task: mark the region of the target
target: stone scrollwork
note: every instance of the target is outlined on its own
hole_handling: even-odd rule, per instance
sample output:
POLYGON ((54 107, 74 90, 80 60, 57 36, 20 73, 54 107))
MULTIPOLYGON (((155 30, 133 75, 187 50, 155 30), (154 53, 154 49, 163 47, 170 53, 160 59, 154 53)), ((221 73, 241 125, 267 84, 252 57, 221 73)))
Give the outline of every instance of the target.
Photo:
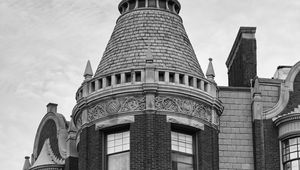
POLYGON ((208 106, 202 103, 187 99, 183 98, 176 97, 158 96, 155 99, 155 106, 158 111, 165 111, 176 112, 192 116, 202 119, 203 119, 209 122, 212 122, 212 109, 208 106))
POLYGON ((82 124, 82 119, 81 115, 79 116, 78 117, 76 121, 76 127, 80 127, 82 124))
POLYGON ((141 111, 145 110, 145 97, 143 96, 138 97, 136 96, 132 96, 128 97, 124 97, 106 101, 101 102, 94 106, 89 109, 88 110, 88 122, 90 122, 97 119, 105 117, 109 115, 127 112, 140 111, 141 111))

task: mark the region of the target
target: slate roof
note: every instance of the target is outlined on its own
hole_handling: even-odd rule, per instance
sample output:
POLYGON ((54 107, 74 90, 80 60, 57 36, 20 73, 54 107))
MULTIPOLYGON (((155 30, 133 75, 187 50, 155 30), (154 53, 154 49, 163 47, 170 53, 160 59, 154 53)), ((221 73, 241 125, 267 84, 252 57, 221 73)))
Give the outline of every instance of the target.
POLYGON ((179 71, 199 76, 200 77, 205 77, 199 64, 194 51, 184 28, 181 17, 175 13, 170 12, 157 9, 136 9, 120 16, 118 20, 96 72, 95 77, 123 70, 145 68, 146 65, 145 60, 147 54, 147 50, 149 47, 153 55, 155 68, 170 69, 175 71, 179 71))

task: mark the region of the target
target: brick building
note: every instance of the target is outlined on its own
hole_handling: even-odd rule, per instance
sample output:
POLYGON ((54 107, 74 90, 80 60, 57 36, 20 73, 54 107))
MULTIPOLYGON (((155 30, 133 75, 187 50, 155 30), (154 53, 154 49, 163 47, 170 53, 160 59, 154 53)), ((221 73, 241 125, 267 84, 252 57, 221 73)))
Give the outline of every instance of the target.
POLYGON ((176 0, 123 0, 119 5, 120 16, 98 67, 94 75, 89 61, 84 72, 84 79, 76 94, 76 103, 69 122, 63 116, 57 112, 57 104, 49 103, 47 107, 47 111, 38 128, 31 157, 26 157, 23 170, 210 170, 300 170, 300 62, 291 67, 283 66, 278 68, 273 78, 267 79, 258 77, 256 71, 256 42, 255 35, 256 29, 252 27, 241 27, 232 48, 226 63, 228 70, 228 87, 218 86, 214 79, 215 75, 211 58, 209 59, 207 71, 204 75, 182 23, 179 13, 181 8, 180 3, 176 0))

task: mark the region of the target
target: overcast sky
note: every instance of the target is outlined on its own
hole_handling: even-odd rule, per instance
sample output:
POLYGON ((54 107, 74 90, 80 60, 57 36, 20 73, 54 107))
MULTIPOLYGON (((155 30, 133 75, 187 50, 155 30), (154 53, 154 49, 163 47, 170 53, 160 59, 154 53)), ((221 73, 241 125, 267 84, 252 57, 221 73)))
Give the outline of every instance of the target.
MULTIPOLYGON (((24 162, 24 156, 32 153, 35 134, 40 121, 46 112, 46 105, 50 102, 58 103, 58 111, 68 119, 75 104, 75 93, 83 79, 82 75, 87 60, 91 60, 94 71, 99 63, 118 16, 117 6, 120 0, 0 0, 0 109, 0 154, 1 170, 21 170, 24 162)), ((227 85, 227 71, 225 63, 237 33, 240 26, 257 26, 258 77, 272 78, 278 65, 293 65, 300 60, 300 0, 179 0, 182 5, 181 15, 187 32, 192 43, 203 71, 205 72, 208 64, 208 58, 212 57, 218 85, 227 85)))

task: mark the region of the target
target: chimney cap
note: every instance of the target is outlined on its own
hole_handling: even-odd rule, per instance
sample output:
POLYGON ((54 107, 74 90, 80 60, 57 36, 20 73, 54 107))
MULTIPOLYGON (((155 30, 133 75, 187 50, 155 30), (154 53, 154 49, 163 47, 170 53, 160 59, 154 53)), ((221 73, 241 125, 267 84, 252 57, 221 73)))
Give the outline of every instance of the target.
POLYGON ((47 113, 52 112, 53 113, 57 113, 57 108, 58 104, 54 103, 48 103, 47 106, 47 113))

